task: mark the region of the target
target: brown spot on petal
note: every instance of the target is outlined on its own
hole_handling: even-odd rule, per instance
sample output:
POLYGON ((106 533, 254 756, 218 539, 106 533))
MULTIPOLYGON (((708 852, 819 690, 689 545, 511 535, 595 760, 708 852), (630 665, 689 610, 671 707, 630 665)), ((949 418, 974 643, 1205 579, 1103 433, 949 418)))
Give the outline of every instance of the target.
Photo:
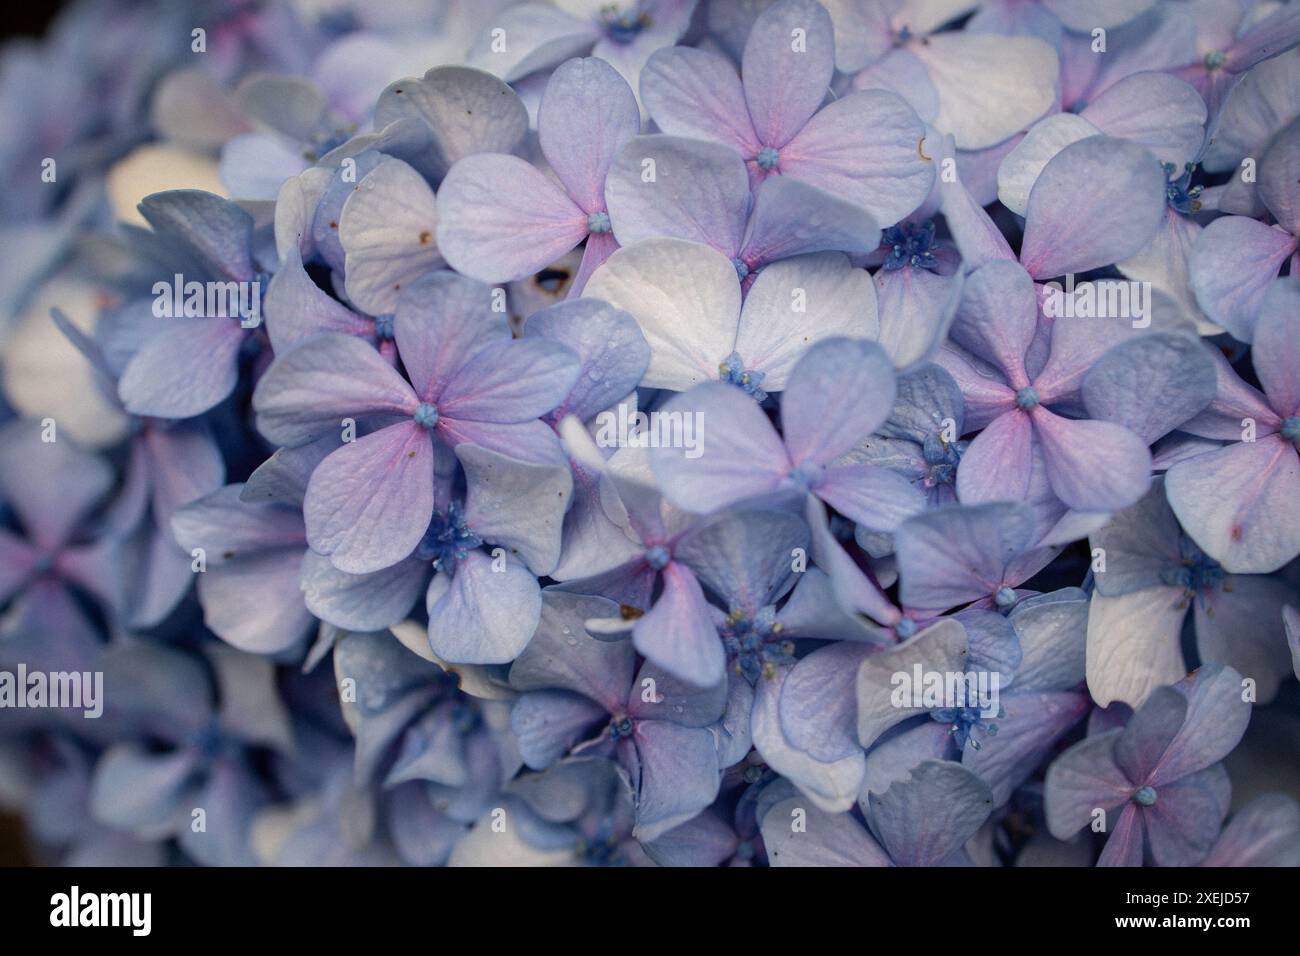
POLYGON ((620 618, 625 621, 634 620, 638 619, 643 616, 644 612, 640 609, 629 605, 624 604, 620 606, 620 618))
POLYGON ((419 234, 419 241, 421 245, 426 245, 432 241, 432 234, 427 229, 419 234))

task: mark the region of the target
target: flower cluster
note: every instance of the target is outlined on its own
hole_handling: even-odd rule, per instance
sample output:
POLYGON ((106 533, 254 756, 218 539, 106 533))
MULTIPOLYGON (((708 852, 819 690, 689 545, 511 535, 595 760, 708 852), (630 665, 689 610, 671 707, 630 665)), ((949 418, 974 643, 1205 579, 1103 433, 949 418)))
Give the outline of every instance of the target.
POLYGON ((88 2, 58 20, 49 39, 0 54, 6 269, 0 289, 0 801, 23 817, 39 858, 68 863, 527 865, 1300 865, 1300 3, 1168 0, 504 0, 401 4, 88 2))

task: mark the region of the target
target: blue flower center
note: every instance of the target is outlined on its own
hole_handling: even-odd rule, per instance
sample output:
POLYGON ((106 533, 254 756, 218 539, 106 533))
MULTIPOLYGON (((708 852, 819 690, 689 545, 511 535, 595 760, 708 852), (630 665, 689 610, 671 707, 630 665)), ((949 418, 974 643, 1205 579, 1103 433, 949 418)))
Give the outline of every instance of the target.
POLYGON ((609 233, 612 229, 611 222, 608 214, 603 211, 597 211, 589 214, 587 218, 587 226, 590 233, 597 234, 609 233))
POLYGON ((616 741, 631 736, 634 730, 634 721, 629 717, 625 715, 612 718, 610 724, 610 733, 611 739, 616 741))
POLYGON ((778 150, 772 147, 763 147, 754 157, 756 164, 762 169, 766 171, 772 170, 778 167, 780 160, 780 155, 778 150))
POLYGON ((414 553, 420 560, 432 562, 435 570, 454 575, 457 563, 466 559, 470 553, 483 545, 483 539, 468 526, 459 502, 452 502, 446 513, 435 512, 423 538, 414 553))
POLYGON ((1015 395, 1015 403, 1017 407, 1023 410, 1028 411, 1039 405, 1040 399, 1038 392, 1031 386, 1025 386, 1017 391, 1015 395))
POLYGON ((413 420, 421 427, 425 429, 430 430, 437 426, 439 418, 439 413, 437 407, 433 403, 422 402, 417 407, 413 415, 413 420))
POLYGON ((767 393, 760 387, 766 373, 755 371, 747 371, 739 354, 733 351, 724 361, 719 364, 719 373, 720 381, 737 386, 757 401, 761 402, 767 398, 767 393))
POLYGON ((394 340, 394 315, 390 313, 374 316, 375 330, 376 337, 381 340, 394 340))
POLYGON ((805 491, 810 490, 822 481, 826 472, 826 466, 811 462, 803 462, 790 474, 790 479, 797 487, 805 491))
POLYGON ((1157 801, 1157 792, 1152 786, 1143 786, 1136 791, 1134 795, 1135 802, 1144 807, 1152 807, 1157 801))
POLYGON ((932 220, 922 224, 904 223, 887 228, 882 235, 882 247, 891 250, 881 267, 886 271, 895 271, 908 266, 931 270, 937 268, 938 260, 932 253, 942 247, 935 239, 935 226, 932 220))
POLYGON ((33 574, 38 576, 47 574, 54 570, 55 560, 52 555, 42 553, 33 560, 32 569, 33 574))
POLYGON ((1191 163, 1186 164, 1182 172, 1178 173, 1177 167, 1171 163, 1162 164, 1166 177, 1166 196, 1168 206, 1180 214, 1186 216, 1199 212, 1203 206, 1200 200, 1204 187, 1200 185, 1191 186, 1191 179, 1195 166, 1191 163))
MULTIPOLYGON (((949 733, 959 750, 964 750, 968 742, 973 750, 980 750, 987 741, 998 733, 998 726, 992 722, 995 718, 985 717, 981 709, 976 707, 954 707, 933 711, 931 717, 938 722, 950 724, 949 733)), ((1005 717, 1005 711, 1000 708, 996 718, 1005 717)))
POLYGON ((1217 591, 1223 585, 1225 573, 1220 564, 1208 556, 1188 537, 1184 535, 1180 539, 1181 565, 1163 568, 1160 579, 1166 584, 1181 587, 1188 599, 1200 593, 1217 591))
POLYGON ((793 661, 794 643, 781 638, 782 626, 776 619, 775 607, 768 604, 751 617, 741 607, 734 607, 719 630, 731 667, 752 685, 762 678, 772 679, 775 675, 777 665, 793 661))
POLYGON ((1290 416, 1282 421, 1280 432, 1283 437, 1288 441, 1295 443, 1300 443, 1300 416, 1290 416))
POLYGON ((1215 49, 1207 53, 1204 59, 1204 64, 1207 69, 1213 71, 1221 68, 1226 63, 1226 55, 1223 51, 1215 49))
POLYGON ((733 268, 735 268, 738 278, 743 281, 750 273, 750 267, 741 259, 737 257, 732 259, 733 268))
POLYGON ((926 476, 922 480, 923 486, 928 489, 941 485, 955 485, 956 471, 967 443, 963 442, 945 442, 939 434, 926 435, 923 445, 923 457, 928 469, 926 476))
POLYGON ((656 545, 647 549, 644 553, 644 558, 651 568, 657 571, 661 570, 667 566, 671 560, 671 555, 667 548, 660 545, 656 545))
POLYGON ((645 12, 630 10, 621 12, 612 8, 607 8, 601 11, 601 23, 606 36, 613 42, 624 45, 633 42, 642 31, 651 24, 651 17, 645 12))
POLYGON ((1011 587, 1004 585, 997 590, 994 596, 994 601, 999 608, 1005 609, 1011 607, 1016 603, 1017 599, 1015 592, 1011 587))
POLYGON ((915 622, 909 618, 904 617, 897 622, 894 626, 895 635, 904 641, 917 633, 917 626, 915 622))

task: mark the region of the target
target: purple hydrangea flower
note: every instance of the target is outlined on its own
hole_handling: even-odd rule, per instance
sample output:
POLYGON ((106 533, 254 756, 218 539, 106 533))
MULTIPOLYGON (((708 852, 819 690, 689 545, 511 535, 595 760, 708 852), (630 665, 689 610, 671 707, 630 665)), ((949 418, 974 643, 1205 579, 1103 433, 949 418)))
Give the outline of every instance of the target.
POLYGON ((641 92, 647 107, 659 128, 668 134, 718 141, 733 147, 746 162, 754 188, 771 176, 790 176, 859 204, 883 224, 896 223, 922 203, 935 177, 934 165, 918 149, 926 132, 912 109, 895 94, 881 91, 845 96, 824 106, 835 68, 835 39, 830 15, 814 0, 780 0, 757 17, 745 45, 740 77, 727 59, 703 50, 679 47, 660 51, 650 58, 642 75, 641 92))
POLYGON ((300 445, 346 427, 345 418, 382 426, 334 451, 314 470, 304 501, 309 543, 342 570, 358 574, 389 567, 416 550, 434 511, 435 450, 470 442, 536 461, 555 461, 560 449, 553 433, 536 418, 555 407, 569 391, 578 373, 577 359, 566 348, 538 340, 511 342, 503 322, 491 309, 491 289, 469 280, 443 272, 405 291, 394 320, 394 338, 412 383, 406 381, 370 347, 353 337, 324 334, 279 357, 259 383, 254 399, 259 428, 269 439, 288 446, 300 445), (351 380, 344 390, 330 368, 349 367, 351 380), (359 494, 358 480, 368 486, 359 494))
POLYGON ((559 559, 562 521, 573 483, 567 467, 518 461, 469 442, 457 446, 454 456, 440 449, 429 519, 411 554, 391 565, 366 573, 346 573, 322 553, 310 552, 304 562, 302 584, 308 608, 328 622, 349 630, 375 630, 393 625, 405 617, 420 592, 426 590, 428 646, 443 660, 458 663, 506 663, 518 656, 537 627, 542 601, 537 575, 549 573, 559 559), (463 497, 453 493, 455 473, 450 458, 459 460, 468 490, 463 497))
POLYGON ((1128 429, 1106 421, 1066 418, 1047 409, 1049 405, 1075 402, 1080 380, 1103 351, 1129 326, 1117 320, 1077 318, 1054 323, 1047 360, 1033 373, 1026 359, 1037 328, 1037 306, 1030 274, 1015 264, 993 260, 969 277, 951 334, 954 341, 976 358, 972 363, 950 351, 941 352, 941 363, 959 380, 966 398, 967 427, 983 427, 964 455, 958 481, 958 497, 965 503, 1028 499, 1038 454, 1054 495, 1067 507, 1083 511, 1115 511, 1134 503, 1148 488, 1151 466, 1145 443, 1128 429), (979 362, 993 373, 975 371, 979 362))
POLYGON ((1205 858, 1217 840, 1228 809, 1231 785, 1220 760, 1237 745, 1250 719, 1251 707, 1242 697, 1241 675, 1230 668, 1211 664, 1177 685, 1157 689, 1125 726, 1089 736, 1062 755, 1048 769, 1046 788, 1047 819, 1053 836, 1063 840, 1100 818, 1108 836, 1098 865, 1137 866, 1148 858, 1166 866, 1193 865, 1205 858))
POLYGON ((604 195, 606 177, 617 150, 641 129, 637 103, 625 81, 603 60, 591 58, 568 61, 553 73, 538 111, 538 140, 554 180, 519 157, 485 153, 460 160, 447 175, 438 193, 438 246, 449 263, 460 272, 492 283, 522 278, 553 262, 585 240, 586 248, 573 294, 580 293, 588 275, 618 247, 604 195))
POLYGON ((682 506, 703 514, 752 498, 789 493, 816 496, 859 523, 875 530, 892 531, 901 520, 924 506, 920 493, 898 474, 867 464, 839 464, 837 460, 885 422, 896 396, 892 363, 879 347, 867 341, 832 338, 814 345, 793 365, 781 402, 782 435, 778 435, 760 408, 741 391, 726 384, 705 384, 665 404, 664 413, 698 414, 703 428, 703 447, 695 458, 678 448, 653 448, 652 459, 658 480, 668 496, 682 506))
POLYGON ((713 726, 724 711, 725 689, 723 683, 710 690, 695 690, 648 664, 636 669, 635 652, 629 641, 599 641, 583 633, 583 620, 616 614, 616 606, 604 598, 548 591, 541 625, 528 646, 511 667, 510 683, 524 693, 512 710, 511 721, 525 764, 538 770, 549 766, 568 751, 614 756, 631 779, 636 798, 636 837, 648 842, 695 815, 712 802, 718 791, 720 770, 713 726))

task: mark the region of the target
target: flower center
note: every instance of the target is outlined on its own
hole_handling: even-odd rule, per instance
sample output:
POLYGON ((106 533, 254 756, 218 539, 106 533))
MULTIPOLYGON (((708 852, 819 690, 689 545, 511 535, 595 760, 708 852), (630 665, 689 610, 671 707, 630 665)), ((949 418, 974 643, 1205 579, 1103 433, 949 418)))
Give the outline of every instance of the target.
POLYGON ((671 560, 671 555, 667 548, 660 545, 656 545, 651 547, 644 552, 644 558, 651 568, 657 571, 661 570, 667 566, 671 560))
POLYGON ((454 574, 457 563, 467 558, 470 552, 482 546, 484 540, 468 526, 459 503, 454 501, 445 513, 435 512, 423 538, 414 553, 420 560, 431 561, 436 571, 454 574))
POLYGON ((1039 405, 1040 399, 1038 392, 1031 386, 1025 386, 1017 391, 1015 397, 1015 403, 1017 407, 1023 410, 1028 411, 1039 405))
POLYGON ((413 420, 421 427, 427 430, 431 430, 437 425, 439 418, 439 413, 437 407, 433 403, 422 402, 417 407, 413 415, 413 420))
POLYGON ((1157 801, 1157 792, 1152 786, 1143 786, 1136 791, 1134 795, 1134 800, 1140 805, 1144 807, 1152 807, 1157 801))
POLYGON ((1280 433, 1286 440, 1295 443, 1300 443, 1300 416, 1288 416, 1281 424, 1280 433))
POLYGON ((882 236, 882 247, 891 249, 882 266, 885 271, 895 271, 908 266, 932 270, 938 266, 938 260, 932 253, 941 246, 934 238, 935 226, 932 220, 918 226, 912 223, 904 223, 886 229, 882 236))
POLYGON ((601 23, 606 36, 613 42, 624 45, 633 42, 642 31, 652 23, 648 13, 635 10, 630 10, 621 12, 611 6, 601 11, 601 23))
POLYGON ((380 315, 374 317, 375 329, 376 337, 381 340, 394 340, 394 314, 389 313, 380 315))
MULTIPOLYGON (((980 750, 985 742, 998 733, 998 728, 991 718, 985 717, 981 709, 976 707, 954 707, 933 711, 931 717, 937 722, 950 724, 949 734, 959 749, 964 750, 968 742, 973 750, 980 750)), ((997 717, 1005 717, 1005 711, 1000 708, 997 717)))
POLYGON ((757 401, 761 402, 767 398, 767 393, 760 387, 764 376, 763 372, 745 370, 742 359, 738 353, 733 351, 724 361, 719 364, 719 376, 721 381, 737 386, 757 401))
POLYGON ((780 155, 778 150, 772 147, 764 147, 754 157, 755 161, 760 168, 766 171, 774 170, 779 165, 780 159, 780 155))
POLYGON ((1166 177, 1166 197, 1168 206, 1180 214, 1186 216, 1199 212, 1203 206, 1200 200, 1204 187, 1200 185, 1190 186, 1195 164, 1189 163, 1185 165, 1182 173, 1178 173, 1177 167, 1171 163, 1162 164, 1166 177))
POLYGON ((733 670, 753 685, 761 678, 775 678, 777 665, 793 660, 794 646, 793 641, 781 639, 782 626, 776 619, 775 606, 769 605, 759 610, 751 619, 741 607, 734 607, 718 631, 733 670))
POLYGON ((1015 592, 1011 587, 1004 585, 997 590, 994 596, 995 603, 1000 608, 1005 609, 1014 605, 1017 599, 1015 592))
POLYGON ((743 281, 750 273, 750 267, 741 259, 737 257, 732 259, 732 263, 736 271, 738 278, 743 281))
POLYGON ((1204 64, 1207 69, 1213 71, 1221 68, 1226 61, 1226 55, 1223 51, 1215 49, 1207 53, 1204 59, 1204 64))
POLYGON ((917 626, 915 622, 909 618, 902 618, 895 624, 894 629, 896 636, 903 640, 905 640, 915 635, 917 631, 917 626))
POLYGON ((587 226, 590 233, 597 234, 610 233, 612 229, 610 218, 607 213, 603 211, 597 211, 589 214, 587 218, 587 226))
POLYGON ((634 729, 634 721, 629 717, 625 715, 612 718, 610 724, 610 731, 611 739, 616 741, 620 739, 630 737, 634 729))
POLYGON ((807 461, 800 464, 790 475, 791 481, 798 487, 806 491, 810 490, 823 480, 826 470, 825 466, 807 461))
POLYGON ((1225 573, 1219 563, 1210 558, 1188 536, 1181 536, 1180 543, 1181 565, 1167 567, 1161 571, 1161 579, 1165 584, 1181 587, 1188 598, 1195 597, 1198 593, 1218 590, 1223 584, 1225 573))
POLYGON ((939 485, 954 485, 957 468, 966 444, 957 442, 948 443, 938 434, 926 435, 923 445, 923 458, 929 471, 922 480, 922 485, 927 489, 933 488, 939 485))

